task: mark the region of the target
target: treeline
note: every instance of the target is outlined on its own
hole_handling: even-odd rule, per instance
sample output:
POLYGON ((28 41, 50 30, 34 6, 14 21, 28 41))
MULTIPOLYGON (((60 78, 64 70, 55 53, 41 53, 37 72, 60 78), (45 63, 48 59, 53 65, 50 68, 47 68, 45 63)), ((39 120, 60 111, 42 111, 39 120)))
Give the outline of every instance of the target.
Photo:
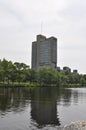
POLYGON ((8 82, 16 82, 14 81, 21 82, 28 81, 27 77, 29 77, 29 70, 30 70, 28 65, 24 64, 25 63, 20 63, 18 62, 12 63, 12 61, 8 61, 5 59, 1 60, 3 61, 0 60, 0 81, 6 82, 10 83, 8 82))
POLYGON ((67 85, 72 87, 72 85, 79 86, 85 86, 86 84, 86 75, 82 75, 75 73, 64 73, 55 71, 51 69, 44 69, 46 68, 41 69, 38 71, 33 70, 27 65, 23 63, 16 62, 14 63, 11 61, 9 61, 5 59, 1 60, 0 61, 0 83, 3 82, 3 85, 6 81, 8 84, 17 82, 20 83, 32 83, 36 84, 37 82, 37 85, 42 86, 52 86, 50 85, 59 86, 67 86, 67 85))

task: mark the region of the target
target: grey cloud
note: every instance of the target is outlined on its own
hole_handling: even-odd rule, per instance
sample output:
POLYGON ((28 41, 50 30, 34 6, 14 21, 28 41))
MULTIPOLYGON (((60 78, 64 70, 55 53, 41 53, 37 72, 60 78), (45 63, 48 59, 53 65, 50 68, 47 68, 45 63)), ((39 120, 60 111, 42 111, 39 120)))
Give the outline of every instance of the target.
POLYGON ((80 21, 86 17, 86 6, 84 5, 78 5, 78 3, 75 5, 71 5, 67 7, 69 8, 67 8, 63 11, 58 14, 65 19, 66 19, 73 22, 74 21, 75 22, 79 22, 80 19, 80 21))
POLYGON ((26 26, 26 23, 24 18, 24 14, 23 14, 22 9, 20 9, 20 6, 17 6, 9 1, 5 2, 3 1, 0 4, 1 7, 2 7, 2 9, 4 9, 2 10, 2 14, 4 12, 4 15, 3 16, 6 21, 6 23, 9 20, 9 22, 10 22, 14 24, 15 23, 17 25, 18 24, 19 27, 19 24, 20 24, 20 27, 22 23, 22 26, 26 26), (3 10, 5 10, 3 11, 3 10), (8 18, 7 18, 8 17, 8 18))

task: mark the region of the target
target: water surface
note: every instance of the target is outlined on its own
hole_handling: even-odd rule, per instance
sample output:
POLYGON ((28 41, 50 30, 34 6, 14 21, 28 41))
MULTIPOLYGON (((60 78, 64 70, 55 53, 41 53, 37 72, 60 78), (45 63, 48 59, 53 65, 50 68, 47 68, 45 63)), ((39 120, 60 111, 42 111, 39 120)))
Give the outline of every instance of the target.
POLYGON ((80 88, 62 89, 58 89, 54 87, 49 88, 45 87, 41 88, 36 88, 32 89, 24 88, 0 88, 0 130, 44 130, 57 130, 59 126, 60 127, 64 125, 68 124, 74 121, 81 120, 85 120, 86 118, 86 88, 80 88))

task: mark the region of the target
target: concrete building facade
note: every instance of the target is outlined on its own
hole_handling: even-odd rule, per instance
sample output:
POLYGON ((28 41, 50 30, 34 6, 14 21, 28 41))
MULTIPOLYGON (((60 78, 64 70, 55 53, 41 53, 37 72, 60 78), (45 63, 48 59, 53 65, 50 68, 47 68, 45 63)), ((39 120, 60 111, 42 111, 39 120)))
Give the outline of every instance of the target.
POLYGON ((41 68, 47 68, 56 69, 57 65, 57 39, 54 37, 46 38, 45 36, 41 35, 37 35, 37 38, 35 42, 32 42, 32 61, 31 65, 32 67, 30 68, 37 70, 39 70, 41 68))

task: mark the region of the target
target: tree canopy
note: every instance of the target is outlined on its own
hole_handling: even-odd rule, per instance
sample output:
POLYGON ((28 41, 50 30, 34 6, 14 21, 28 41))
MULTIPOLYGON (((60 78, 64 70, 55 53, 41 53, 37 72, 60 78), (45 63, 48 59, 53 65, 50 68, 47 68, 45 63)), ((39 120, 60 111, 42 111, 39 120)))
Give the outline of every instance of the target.
POLYGON ((30 69, 30 67, 24 63, 15 62, 9 61, 5 59, 1 60, 0 61, 0 82, 9 82, 7 83, 14 82, 31 82, 35 83, 37 82, 40 86, 51 85, 62 86, 60 85, 75 84, 86 85, 86 75, 81 75, 77 73, 68 73, 68 74, 61 72, 59 72, 55 70, 43 68, 38 71, 36 71, 32 69, 30 69))

